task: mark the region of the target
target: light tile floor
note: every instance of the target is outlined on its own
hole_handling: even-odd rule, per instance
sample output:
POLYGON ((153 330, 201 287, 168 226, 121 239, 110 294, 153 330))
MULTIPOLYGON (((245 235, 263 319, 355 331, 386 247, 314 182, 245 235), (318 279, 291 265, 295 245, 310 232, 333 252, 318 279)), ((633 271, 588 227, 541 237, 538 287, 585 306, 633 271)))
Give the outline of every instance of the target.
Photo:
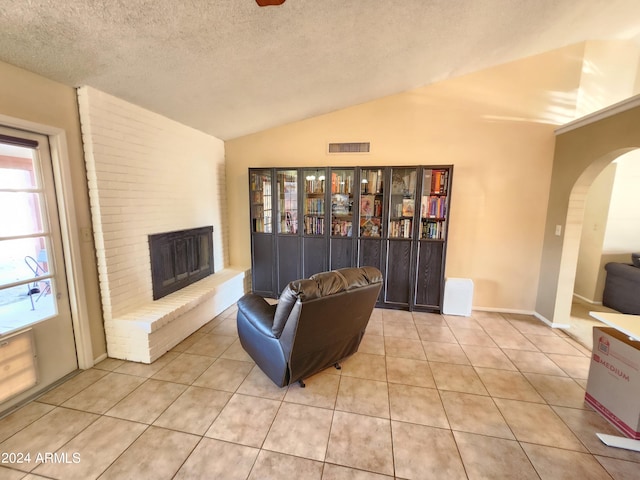
POLYGON ((476 312, 470 318, 375 309, 359 352, 344 362, 341 371, 331 368, 306 380, 306 389, 295 385, 282 389, 275 387, 240 348, 235 327, 235 308, 230 308, 150 366, 109 359, 81 373, 0 421, 0 479, 200 479, 356 479, 531 479, 637 479, 640 471, 640 453, 608 448, 597 439, 595 432, 618 434, 607 422, 583 403, 590 351, 560 330, 553 330, 530 316, 476 312), (10 462, 24 457, 8 454, 30 455, 29 463, 10 462))
POLYGON ((587 348, 591 349, 593 344, 593 338, 592 334, 594 326, 602 326, 607 327, 603 323, 590 316, 589 312, 594 311, 619 313, 614 310, 602 305, 592 304, 588 303, 577 298, 574 298, 571 307, 570 317, 566 323, 570 326, 566 331, 569 335, 587 348))

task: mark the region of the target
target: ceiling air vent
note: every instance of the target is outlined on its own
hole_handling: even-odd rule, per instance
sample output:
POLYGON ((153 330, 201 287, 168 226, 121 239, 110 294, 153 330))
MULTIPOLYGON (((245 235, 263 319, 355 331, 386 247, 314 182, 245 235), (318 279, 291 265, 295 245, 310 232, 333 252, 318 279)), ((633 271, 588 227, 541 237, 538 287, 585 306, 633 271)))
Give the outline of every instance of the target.
POLYGON ((370 142, 349 142, 347 143, 329 143, 328 148, 328 153, 332 154, 355 153, 370 153, 370 142))

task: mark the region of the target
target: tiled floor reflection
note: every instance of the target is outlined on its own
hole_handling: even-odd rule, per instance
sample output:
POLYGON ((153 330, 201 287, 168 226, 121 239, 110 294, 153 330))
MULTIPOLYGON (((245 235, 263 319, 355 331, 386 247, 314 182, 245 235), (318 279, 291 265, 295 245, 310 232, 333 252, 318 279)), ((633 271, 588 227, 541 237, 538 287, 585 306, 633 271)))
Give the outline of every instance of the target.
POLYGON ((618 433, 583 402, 589 362, 588 329, 582 328, 579 341, 528 316, 475 312, 470 318, 375 309, 359 352, 342 363, 342 370, 330 368, 306 380, 306 389, 296 384, 284 389, 276 388, 241 349, 235 327, 236 308, 230 308, 150 366, 111 359, 81 373, 0 421, 0 452, 30 454, 30 462, 0 463, 0 479, 278 479, 285 478, 329 480, 438 479, 621 479, 639 478, 640 453, 606 447, 596 437, 594 432, 618 433), (36 461, 37 455, 51 453, 48 462, 36 461))

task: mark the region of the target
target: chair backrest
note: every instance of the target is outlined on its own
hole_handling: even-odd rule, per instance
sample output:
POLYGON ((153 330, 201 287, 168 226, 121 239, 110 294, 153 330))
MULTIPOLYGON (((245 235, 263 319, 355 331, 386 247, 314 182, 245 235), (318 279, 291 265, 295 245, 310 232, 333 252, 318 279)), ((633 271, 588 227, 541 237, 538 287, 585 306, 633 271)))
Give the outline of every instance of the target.
POLYGON ((274 335, 277 330, 281 331, 280 340, 285 356, 288 360, 291 382, 306 377, 335 363, 356 352, 361 340, 376 302, 382 283, 382 276, 379 270, 371 267, 345 269, 317 274, 306 280, 300 280, 290 283, 286 290, 283 307, 278 306, 274 320, 274 335), (287 311, 286 321, 281 321, 287 311))

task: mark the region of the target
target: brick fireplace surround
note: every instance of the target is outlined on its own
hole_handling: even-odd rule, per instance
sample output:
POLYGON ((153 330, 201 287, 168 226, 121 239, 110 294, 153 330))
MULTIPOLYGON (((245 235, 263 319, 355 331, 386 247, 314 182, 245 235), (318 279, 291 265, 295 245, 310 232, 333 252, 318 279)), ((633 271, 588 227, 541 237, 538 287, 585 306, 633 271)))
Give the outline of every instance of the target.
POLYGON ((234 303, 246 290, 247 268, 229 266, 225 179, 224 143, 218 139, 89 87, 78 89, 78 95, 85 156, 108 357, 150 363, 234 303), (153 301, 148 235, 196 227, 214 224, 213 237, 215 274, 157 300, 153 301))

